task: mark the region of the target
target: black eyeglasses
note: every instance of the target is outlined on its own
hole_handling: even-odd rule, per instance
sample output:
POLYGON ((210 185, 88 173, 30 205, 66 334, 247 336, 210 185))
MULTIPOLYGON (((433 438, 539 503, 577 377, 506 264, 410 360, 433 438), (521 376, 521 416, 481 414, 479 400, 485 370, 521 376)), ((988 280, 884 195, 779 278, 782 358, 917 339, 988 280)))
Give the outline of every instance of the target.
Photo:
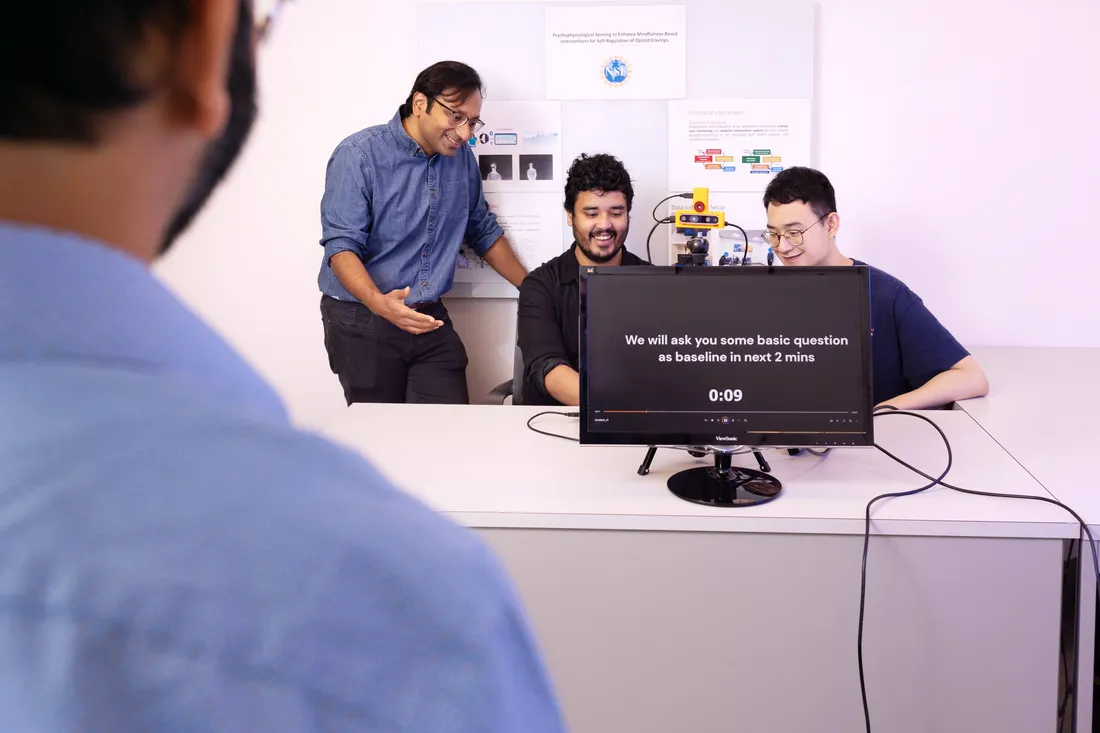
POLYGON ((475 133, 484 127, 484 122, 480 119, 471 119, 466 115, 451 108, 434 97, 433 99, 438 105, 448 112, 448 116, 451 127, 457 128, 468 124, 472 133, 475 133))
POLYGON ((255 36, 257 44, 264 42, 270 35, 272 28, 276 21, 284 6, 290 0, 258 0, 254 5, 255 36), (265 12, 255 5, 261 5, 269 6, 265 12))
POLYGON ((765 230, 762 235, 763 238, 768 244, 773 246, 778 244, 780 239, 784 237, 792 246, 800 246, 803 242, 803 235, 827 217, 830 215, 826 214, 821 217, 811 225, 800 231, 794 230, 780 233, 769 230, 765 230))

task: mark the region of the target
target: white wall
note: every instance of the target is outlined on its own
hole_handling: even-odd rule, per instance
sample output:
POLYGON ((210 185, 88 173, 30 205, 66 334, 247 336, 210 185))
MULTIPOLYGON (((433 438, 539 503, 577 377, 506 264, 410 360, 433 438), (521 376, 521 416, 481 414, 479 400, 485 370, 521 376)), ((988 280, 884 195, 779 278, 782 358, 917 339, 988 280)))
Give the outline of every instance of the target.
MULTIPOLYGON (((1100 3, 1095 0, 820 0, 818 18, 815 157, 837 187, 843 249, 902 277, 966 345, 1100 345, 1100 202, 1100 3)), ((302 425, 321 426, 344 408, 340 388, 327 366, 319 318, 316 276, 320 259, 318 209, 326 160, 337 142, 353 130, 390 119, 415 77, 417 1, 296 0, 283 15, 270 44, 261 50, 262 118, 240 163, 198 223, 158 268, 165 281, 232 342, 281 393, 302 425)), ((510 376, 515 301, 453 300, 448 305, 471 354, 470 383, 473 398, 510 376)), ((735 34, 739 42, 783 43, 782 31, 735 34)))

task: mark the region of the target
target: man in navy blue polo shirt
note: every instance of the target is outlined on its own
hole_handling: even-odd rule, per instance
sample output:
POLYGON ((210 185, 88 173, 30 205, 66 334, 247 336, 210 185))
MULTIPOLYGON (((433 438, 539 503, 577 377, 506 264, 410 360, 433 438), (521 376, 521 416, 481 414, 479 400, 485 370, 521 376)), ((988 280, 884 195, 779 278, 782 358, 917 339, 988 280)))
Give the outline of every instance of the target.
POLYGON ((482 82, 475 69, 455 61, 442 61, 419 73, 409 97, 388 123, 367 128, 343 139, 329 159, 321 211, 323 257, 318 280, 322 296, 321 311, 330 366, 339 379, 347 402, 468 403, 466 378, 467 354, 441 300, 452 286, 459 250, 464 242, 516 288, 527 275, 484 198, 480 168, 467 142, 481 126, 482 82))
MULTIPOLYGON (((959 400, 983 396, 988 393, 988 381, 979 364, 927 308, 919 297, 902 282, 884 271, 868 265, 870 273, 873 376, 873 398, 876 405, 888 404, 897 408, 911 410, 938 408, 959 400)), ((767 213, 766 239, 785 266, 849 266, 866 264, 843 255, 835 242, 840 223, 833 186, 823 173, 809 168, 795 167, 780 172, 767 187, 763 200, 767 213)))

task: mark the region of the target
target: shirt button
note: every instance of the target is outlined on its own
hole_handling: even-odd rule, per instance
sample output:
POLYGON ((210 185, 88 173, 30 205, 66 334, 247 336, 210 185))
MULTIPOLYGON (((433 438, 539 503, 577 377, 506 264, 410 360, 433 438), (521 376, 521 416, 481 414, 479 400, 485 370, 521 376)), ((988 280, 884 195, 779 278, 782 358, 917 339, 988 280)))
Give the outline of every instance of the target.
POLYGON ((426 287, 430 284, 426 281, 424 281, 421 283, 423 287, 426 287))
POLYGON ((423 253, 424 258, 425 257, 429 256, 429 253, 426 249, 423 253))
POLYGON ((434 188, 430 190, 431 195, 434 196, 436 192, 434 188))

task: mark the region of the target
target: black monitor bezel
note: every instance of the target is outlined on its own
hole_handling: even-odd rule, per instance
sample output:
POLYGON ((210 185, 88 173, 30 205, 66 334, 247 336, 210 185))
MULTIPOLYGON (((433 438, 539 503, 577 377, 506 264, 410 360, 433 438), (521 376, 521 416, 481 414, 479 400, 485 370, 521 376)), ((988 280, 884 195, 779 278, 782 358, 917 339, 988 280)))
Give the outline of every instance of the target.
POLYGON ((659 446, 741 446, 759 448, 803 448, 870 447, 874 445, 872 385, 873 381, 870 300, 870 270, 864 265, 817 267, 777 267, 761 266, 733 267, 663 266, 638 265, 634 266, 582 266, 579 273, 579 313, 578 326, 580 393, 580 444, 585 445, 659 446), (860 279, 861 287, 869 296, 861 300, 862 361, 865 366, 865 383, 860 432, 848 435, 801 433, 783 434, 782 439, 768 435, 755 435, 743 441, 719 443, 713 433, 629 433, 593 432, 589 430, 588 381, 587 364, 588 276, 604 277, 611 276, 629 277, 635 275, 679 277, 810 277, 826 275, 835 276, 841 272, 860 279))

